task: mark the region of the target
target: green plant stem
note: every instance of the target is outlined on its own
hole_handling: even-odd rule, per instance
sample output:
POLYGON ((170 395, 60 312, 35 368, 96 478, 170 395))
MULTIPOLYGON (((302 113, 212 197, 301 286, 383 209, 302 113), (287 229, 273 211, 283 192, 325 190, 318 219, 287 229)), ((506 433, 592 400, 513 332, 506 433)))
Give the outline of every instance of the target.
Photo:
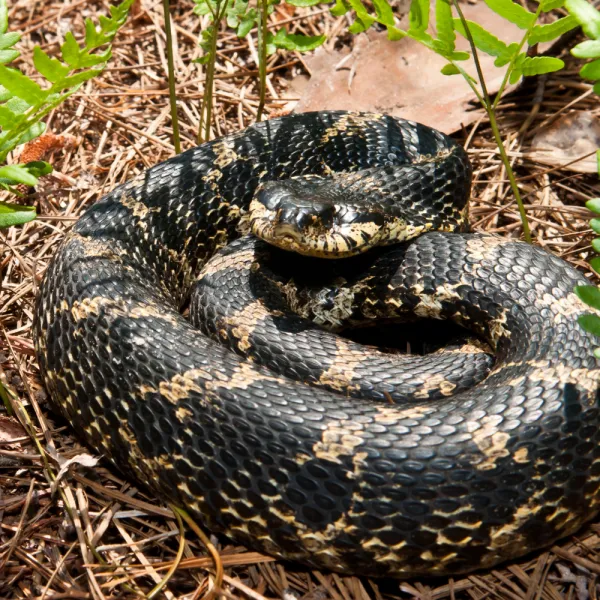
POLYGON ((259 18, 257 33, 257 37, 259 69, 259 105, 257 111, 257 121, 261 120, 264 108, 266 95, 266 72, 267 52, 266 48, 267 30, 268 11, 267 0, 258 0, 259 8, 258 14, 259 18))
POLYGON ((211 12, 212 20, 212 29, 210 43, 209 59, 206 65, 205 81, 200 122, 198 133, 198 143, 209 140, 210 136, 210 127, 212 116, 214 80, 218 34, 218 29, 221 21, 225 14, 228 2, 225 0, 216 1, 216 11, 212 9, 210 2, 208 5, 211 12))
POLYGON ((173 44, 170 13, 169 0, 163 0, 163 6, 164 20, 167 48, 168 75, 170 104, 172 123, 173 139, 176 155, 181 152, 180 132, 179 127, 177 111, 177 104, 175 84, 174 62, 173 49, 173 44))
POLYGON ((542 5, 541 0, 535 13, 535 17, 523 36, 520 42, 517 50, 514 54, 513 57, 509 63, 502 82, 497 93, 494 101, 491 107, 495 110, 502 96, 508 82, 516 60, 520 53, 541 13, 542 5))
MULTIPOLYGON (((500 134, 495 114, 494 105, 491 101, 487 88, 479 59, 477 50, 466 20, 457 0, 451 0, 463 25, 473 56, 473 58, 482 92, 482 104, 488 116, 491 128, 510 182, 511 188, 518 205, 523 231, 525 241, 531 244, 532 240, 527 216, 510 161, 505 149, 503 141, 500 134)), ((510 67, 509 68, 505 77, 509 77, 510 67)))

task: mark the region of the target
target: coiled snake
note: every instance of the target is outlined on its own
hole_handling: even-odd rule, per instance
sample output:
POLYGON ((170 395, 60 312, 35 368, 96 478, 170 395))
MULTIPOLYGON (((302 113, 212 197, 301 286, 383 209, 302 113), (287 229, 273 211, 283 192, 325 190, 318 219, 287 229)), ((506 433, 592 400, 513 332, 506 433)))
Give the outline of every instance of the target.
MULTIPOLYGON (((598 365, 592 354, 593 339, 577 326, 577 315, 587 311, 571 290, 586 280, 564 262, 536 247, 483 235, 449 232, 464 227, 471 172, 464 152, 449 139, 424 126, 381 115, 323 112, 278 118, 195 148, 156 166, 105 196, 82 216, 55 254, 39 290, 34 334, 38 360, 54 406, 74 425, 88 444, 111 459, 121 470, 187 510, 210 528, 257 550, 319 568, 371 576, 461 573, 542 547, 573 531, 598 512, 600 472, 598 365), (246 305, 235 304, 241 284, 260 289, 259 243, 240 241, 218 253, 199 276, 204 292, 191 310, 209 317, 208 334, 231 339, 235 352, 248 351, 246 359, 199 333, 179 312, 200 266, 249 225, 287 247, 328 255, 357 253, 374 244, 422 235, 414 241, 339 261, 323 261, 338 270, 335 283, 312 295, 308 311, 328 313, 341 321, 406 314, 454 319, 487 339, 496 354, 491 373, 478 385, 465 391, 448 361, 424 380, 425 392, 404 387, 411 377, 388 381, 374 372, 373 399, 365 398, 354 377, 362 367, 354 351, 344 361, 325 357, 325 367, 289 347, 286 321, 272 292, 246 305), (283 377, 258 364, 285 350, 292 352, 283 377), (282 336, 261 359, 259 347, 269 327, 278 326, 282 336), (328 390, 287 379, 290 373, 326 382, 328 390), (228 298, 230 308, 219 313, 209 301, 212 296, 218 306, 228 298), (281 187, 264 182, 293 178, 281 187), (248 206, 255 197, 254 214, 248 217, 248 206)), ((273 261, 268 266, 282 298, 292 288, 273 261)), ((406 359, 388 357, 394 369, 406 359)), ((319 330, 308 328, 303 334, 320 337, 319 330)), ((465 368, 465 352, 453 353, 465 368)), ((304 258, 279 260, 281 267, 304 258)), ((331 349, 348 349, 341 339, 331 349)))

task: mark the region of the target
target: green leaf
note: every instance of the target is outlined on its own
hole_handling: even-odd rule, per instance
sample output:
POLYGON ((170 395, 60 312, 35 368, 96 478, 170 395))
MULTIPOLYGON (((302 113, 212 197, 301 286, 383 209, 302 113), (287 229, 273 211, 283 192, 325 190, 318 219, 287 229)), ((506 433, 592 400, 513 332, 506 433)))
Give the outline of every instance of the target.
POLYGON ((583 66, 579 72, 580 76, 584 78, 592 80, 596 80, 600 79, 600 59, 597 59, 583 66))
POLYGON ((16 183, 25 184, 29 186, 35 186, 37 183, 37 178, 33 175, 22 165, 6 165, 1 167, 0 168, 0 178, 8 181, 11 183, 16 183))
POLYGON ((574 289, 575 294, 586 304, 600 311, 600 290, 596 286, 590 285, 586 285, 584 286, 576 286, 574 289))
POLYGON ((515 67, 511 72, 509 78, 509 82, 511 85, 517 83, 523 75, 522 71, 519 68, 515 67))
POLYGON ((368 15, 360 17, 356 17, 354 22, 349 26, 348 31, 353 34, 361 33, 369 29, 376 19, 368 15))
MULTIPOLYGON (((593 86, 593 90, 596 95, 600 95, 600 82, 598 82, 593 86)), ((600 176, 600 167, 598 171, 598 172, 600 176)))
POLYGON ((80 61, 80 68, 87 68, 96 66, 107 62, 111 57, 111 48, 108 48, 105 52, 98 54, 92 54, 85 52, 81 54, 80 61))
POLYGON ((528 45, 533 45, 539 43, 548 42, 556 39, 565 33, 577 27, 578 23, 574 16, 569 15, 551 23, 542 25, 535 25, 532 29, 531 33, 527 40, 528 45))
POLYGON ((600 257, 593 257, 589 262, 590 266, 598 273, 600 273, 600 257))
POLYGON ((0 33, 5 33, 8 28, 8 11, 6 3, 6 0, 0 0, 0 33))
POLYGON ((456 37, 454 31, 451 6, 448 0, 436 0, 436 27, 438 40, 443 43, 448 52, 452 52, 455 47, 455 41, 456 37))
POLYGON ((102 72, 103 68, 99 68, 97 69, 90 69, 86 71, 82 71, 71 76, 63 79, 54 84, 51 89, 53 93, 59 92, 63 90, 75 87, 80 85, 84 82, 93 78, 102 72))
MULTIPOLYGON (((506 44, 497 38, 478 24, 472 21, 467 21, 467 26, 472 37, 476 48, 484 52, 489 55, 498 57, 507 52, 508 48, 506 44)), ((459 19, 453 19, 455 29, 464 37, 467 38, 467 33, 461 20, 459 19)))
POLYGON ((408 36, 418 41, 427 47, 435 51, 434 38, 426 32, 414 30, 409 30, 407 33, 408 36))
POLYGON ((398 28, 394 26, 395 27, 387 27, 387 39, 391 41, 397 41, 407 36, 407 32, 398 28))
POLYGON ((590 226, 594 232, 600 234, 600 219, 594 218, 590 220, 590 226))
POLYGON ((564 67, 564 62, 560 59, 554 57, 542 56, 537 56, 535 57, 526 57, 520 62, 519 67, 524 76, 533 76, 553 72, 560 70, 564 67))
POLYGON ((0 81, 4 87, 14 95, 33 105, 43 102, 48 94, 35 82, 30 79, 19 71, 0 64, 0 81))
POLYGON ((361 0, 347 0, 356 15, 355 21, 349 28, 350 33, 359 33, 368 29, 375 22, 375 18, 370 15, 361 0))
POLYGON ((0 50, 0 64, 7 64, 11 62, 17 58, 20 54, 20 52, 16 50, 11 49, 7 50, 0 50))
POLYGON ((21 225, 30 221, 34 220, 36 216, 36 212, 34 207, 23 206, 15 204, 11 204, 0 202, 0 228, 5 228, 16 225, 21 225))
POLYGON ((25 164, 25 168, 35 177, 38 178, 48 174, 52 172, 54 168, 50 164, 44 161, 32 161, 25 164))
POLYGON ((502 52, 494 62, 495 67, 501 67, 511 62, 519 50, 519 45, 515 42, 507 46, 506 51, 502 52))
POLYGON ((591 244, 593 248, 596 252, 600 253, 600 238, 594 238, 591 243, 591 244))
POLYGON ((350 7, 347 0, 336 0, 335 5, 330 9, 330 13, 335 16, 342 16, 346 14, 350 9, 350 7))
POLYGON ((444 75, 448 75, 447 76, 451 75, 460 74, 460 71, 456 65, 450 64, 448 64, 443 67, 442 68, 440 72, 444 75))
POLYGON ((588 37, 595 40, 600 39, 600 12, 591 5, 588 0, 565 0, 565 6, 571 15, 575 16, 575 17, 588 37))
POLYGON ((69 72, 70 68, 59 60, 49 57, 47 53, 42 50, 39 46, 34 46, 33 57, 34 65, 38 72, 42 75, 49 81, 53 83, 66 76, 69 72))
POLYGON ((327 39, 325 34, 318 36, 307 36, 296 34, 289 34, 285 28, 281 28, 274 37, 272 42, 276 47, 290 50, 294 50, 302 52, 309 51, 321 45, 327 39))
POLYGON ((4 105, 0 105, 0 129, 6 130, 15 127, 17 123, 17 119, 20 115, 17 114, 4 105))
POLYGON ((490 8, 500 16, 514 24, 521 29, 528 29, 535 21, 535 14, 530 12, 518 4, 509 0, 484 0, 487 5, 490 8))
POLYGON ((418 32, 425 32, 428 26, 429 20, 429 0, 412 0, 409 12, 409 32, 413 33, 418 32))
POLYGON ((586 314, 578 316, 578 322, 581 327, 586 331, 596 336, 600 336, 600 319, 597 315, 591 314, 586 314))
MULTIPOLYGON (((379 22, 387 27, 394 26, 394 14, 392 9, 387 0, 372 0, 379 22)), ((288 3, 290 0, 287 0, 288 3)))
POLYGON ((99 46, 99 39, 98 32, 94 23, 90 18, 85 18, 85 43, 86 47, 90 49, 94 49, 99 46))
POLYGON ((565 0, 541 0, 541 8, 543 12, 548 12, 557 8, 561 8, 564 4, 565 0))
POLYGON ((246 37, 256 22, 257 18, 257 11, 254 9, 250 9, 242 19, 241 19, 237 29, 237 33, 238 37, 242 38, 246 37))
POLYGON ((297 7, 311 7, 323 2, 323 0, 286 0, 286 3, 297 7))
POLYGON ((65 36, 65 41, 61 47, 61 52, 63 60, 74 69, 80 68, 80 49, 75 38, 71 32, 67 32, 65 36))
POLYGON ((600 214, 600 197, 598 198, 593 198, 589 200, 585 203, 586 208, 595 213, 600 214))
POLYGON ((6 49, 11 48, 14 44, 20 40, 21 34, 17 32, 11 32, 5 33, 0 35, 0 49, 6 49))
POLYGON ((576 57, 581 59, 600 58, 600 40, 586 40, 577 45, 571 50, 571 54, 576 57))

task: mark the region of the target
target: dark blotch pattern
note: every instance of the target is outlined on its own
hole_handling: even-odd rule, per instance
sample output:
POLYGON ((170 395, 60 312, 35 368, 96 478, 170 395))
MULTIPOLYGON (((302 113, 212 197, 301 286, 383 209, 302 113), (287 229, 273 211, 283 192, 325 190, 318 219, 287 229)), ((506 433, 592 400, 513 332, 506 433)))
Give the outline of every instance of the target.
POLYGON ((569 265, 532 246, 477 235, 427 234, 403 248, 391 248, 361 259, 365 270, 349 273, 339 292, 368 281, 356 295, 356 319, 365 311, 387 314, 412 310, 455 319, 495 344, 498 362, 483 383, 448 399, 402 407, 339 395, 283 378, 236 355, 195 330, 177 311, 200 264, 235 235, 238 220, 261 180, 369 168, 404 159, 404 154, 454 145, 430 129, 392 118, 332 112, 292 116, 259 124, 239 134, 196 148, 157 166, 106 196, 83 216, 57 252, 40 287, 35 322, 36 352, 54 407, 65 415, 85 440, 128 475, 190 511, 201 522, 253 548, 319 568, 372 576, 460 573, 524 554, 574 531, 598 511, 600 471, 598 365, 591 352, 595 341, 576 324, 582 309, 572 292, 573 286, 586 281, 569 265))

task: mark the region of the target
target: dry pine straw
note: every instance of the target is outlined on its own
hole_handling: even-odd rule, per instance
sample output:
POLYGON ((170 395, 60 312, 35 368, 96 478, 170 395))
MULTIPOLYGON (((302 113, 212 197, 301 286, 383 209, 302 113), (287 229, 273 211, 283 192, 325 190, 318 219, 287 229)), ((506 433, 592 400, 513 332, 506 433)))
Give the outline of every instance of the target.
MULTIPOLYGON (((6 440, 7 418, 0 414, 0 598, 134 598, 147 593, 164 578, 180 547, 179 527, 170 510, 155 498, 149 497, 100 463, 92 467, 68 425, 50 414, 38 376, 31 338, 33 299, 36 285, 64 232, 83 210, 106 191, 145 168, 173 155, 165 74, 166 59, 160 0, 137 2, 134 16, 117 39, 110 68, 49 117, 50 132, 75 135, 80 143, 54 153, 55 173, 41 184, 34 199, 40 215, 36 222, 2 233, 0 305, 0 371, 3 382, 13 390, 12 403, 25 429, 6 440), (51 486, 64 461, 76 457, 77 464, 51 486)), ((600 524, 591 524, 576 536, 545 552, 473 576, 425 581, 375 581, 316 572, 283 563, 214 538, 225 572, 222 597, 330 599, 334 600, 398 598, 501 598, 516 600, 596 599, 600 564, 600 524)), ((527 161, 527 145, 535 129, 572 110, 599 110, 595 99, 572 67, 542 83, 532 81, 500 105, 502 131, 516 168, 536 242, 585 270, 591 236, 584 200, 598 195, 597 179, 527 161)), ((517 212, 487 124, 483 120, 463 131, 476 171, 471 215, 475 228, 515 238, 521 233, 517 212)), ((227 34, 219 45, 214 135, 224 134, 253 123, 257 104, 255 44, 227 34)), ((24 70, 35 42, 52 53, 68 30, 82 31, 82 18, 107 10, 106 1, 78 0, 69 3, 19 0, 10 4, 10 26, 25 33, 22 43, 24 70)), ((184 147, 195 145, 204 70, 190 61, 198 55, 197 40, 201 25, 188 0, 174 4, 179 112, 184 147)), ((179 567, 159 597, 197 599, 213 587, 215 568, 204 546, 188 528, 185 535, 179 567)), ((268 116, 294 107, 285 84, 293 75, 307 71, 300 54, 279 53, 269 59, 268 116)), ((278 6, 270 23, 286 21, 294 32, 335 34, 347 27, 346 17, 334 18, 319 7, 297 11, 278 6)))

